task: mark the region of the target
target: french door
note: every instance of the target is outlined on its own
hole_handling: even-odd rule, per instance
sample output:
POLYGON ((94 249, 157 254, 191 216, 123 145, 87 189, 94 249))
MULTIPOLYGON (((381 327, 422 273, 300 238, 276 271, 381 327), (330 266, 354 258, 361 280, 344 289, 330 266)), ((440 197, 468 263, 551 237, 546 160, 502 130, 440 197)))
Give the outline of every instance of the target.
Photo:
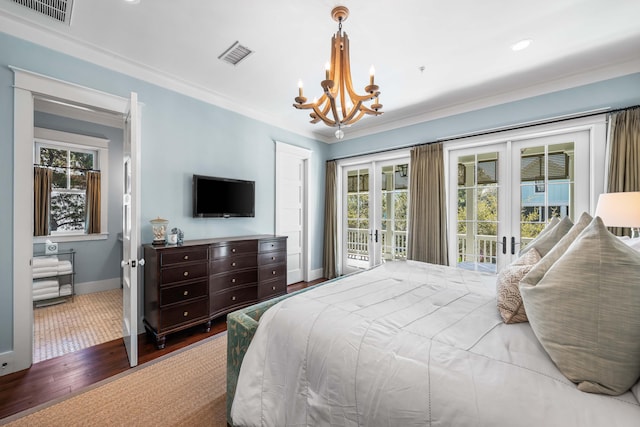
POLYGON ((380 263, 406 259, 407 242, 409 158, 402 158, 385 161, 377 161, 343 167, 342 188, 342 272, 346 273, 380 264, 380 263))
POLYGON ((590 137, 588 129, 490 144, 449 151, 449 222, 454 225, 449 242, 450 257, 459 268, 490 272, 496 272, 517 257, 520 250, 538 235, 552 216, 576 218, 582 211, 589 211, 590 186, 589 165, 590 137))

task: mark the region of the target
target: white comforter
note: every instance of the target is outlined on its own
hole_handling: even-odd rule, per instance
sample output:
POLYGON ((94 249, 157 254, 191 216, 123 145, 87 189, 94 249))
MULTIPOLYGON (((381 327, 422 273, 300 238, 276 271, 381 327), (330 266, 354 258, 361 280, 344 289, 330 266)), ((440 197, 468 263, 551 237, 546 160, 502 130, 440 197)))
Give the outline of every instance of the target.
POLYGON ((495 301, 495 276, 409 261, 400 263, 388 263, 368 271, 347 277, 284 300, 265 313, 242 364, 232 411, 233 425, 246 426, 531 426, 640 426, 640 405, 631 393, 616 397, 582 393, 560 373, 539 343, 528 324, 505 325, 500 320, 495 301))

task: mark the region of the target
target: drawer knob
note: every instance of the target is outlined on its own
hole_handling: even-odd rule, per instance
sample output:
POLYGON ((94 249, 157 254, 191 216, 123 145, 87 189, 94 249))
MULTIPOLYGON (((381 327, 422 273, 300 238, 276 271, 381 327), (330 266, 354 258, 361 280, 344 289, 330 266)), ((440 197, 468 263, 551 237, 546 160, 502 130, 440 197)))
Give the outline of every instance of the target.
POLYGON ((272 244, 271 243, 271 247, 274 247, 276 245, 272 244))
POLYGON ((276 286, 272 286, 272 290, 276 290, 276 286))
POLYGON ((275 256, 273 256, 272 255, 271 260, 275 260, 275 256))
POLYGON ((274 269, 272 272, 272 275, 276 275, 276 271, 274 269))
POLYGON ((235 247, 234 249, 233 247, 231 250, 232 253, 235 253, 236 251, 235 247))
POLYGON ((232 267, 234 267, 236 266, 236 262, 232 262, 231 266, 232 264, 232 267))
POLYGON ((236 283, 236 279, 234 278, 232 278, 231 281, 231 283, 236 283))
POLYGON ((187 277, 189 274, 188 270, 187 272, 186 270, 183 274, 183 276, 187 277))
POLYGON ((185 311, 183 314, 184 317, 187 317, 189 313, 187 312, 189 311, 185 311))
POLYGON ((189 258, 189 256, 188 255, 184 255, 183 259, 186 260, 190 259, 189 258))
POLYGON ((187 296, 189 292, 187 291, 189 290, 185 290, 183 293, 184 296, 187 296))
POLYGON ((231 299, 233 301, 237 300, 236 299, 236 296, 232 296, 231 299))

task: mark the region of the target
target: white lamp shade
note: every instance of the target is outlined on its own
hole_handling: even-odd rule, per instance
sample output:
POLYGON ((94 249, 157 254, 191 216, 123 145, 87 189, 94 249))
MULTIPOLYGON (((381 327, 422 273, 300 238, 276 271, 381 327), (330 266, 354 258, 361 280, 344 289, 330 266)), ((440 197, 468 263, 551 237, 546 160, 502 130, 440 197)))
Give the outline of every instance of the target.
POLYGON ((640 227, 640 192, 617 192, 615 193, 604 193, 600 195, 596 209, 595 216, 599 216, 607 227, 627 227, 636 228, 640 227))

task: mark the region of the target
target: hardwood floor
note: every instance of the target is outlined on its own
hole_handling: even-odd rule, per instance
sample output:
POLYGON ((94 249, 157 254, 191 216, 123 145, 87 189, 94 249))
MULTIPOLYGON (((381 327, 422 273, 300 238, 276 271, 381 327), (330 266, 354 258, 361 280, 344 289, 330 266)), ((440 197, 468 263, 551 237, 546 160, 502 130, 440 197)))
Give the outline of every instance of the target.
MULTIPOLYGON (((35 364, 29 369, 6 375, 0 377, 0 419, 58 398, 130 369, 123 341, 119 339, 35 364)), ((139 365, 226 330, 226 315, 213 322, 210 332, 206 333, 198 326, 167 336, 166 347, 160 351, 156 349, 154 341, 145 334, 140 334, 138 341, 139 365)), ((301 282, 287 286, 288 293, 320 283, 325 279, 319 279, 312 282, 301 282)))

